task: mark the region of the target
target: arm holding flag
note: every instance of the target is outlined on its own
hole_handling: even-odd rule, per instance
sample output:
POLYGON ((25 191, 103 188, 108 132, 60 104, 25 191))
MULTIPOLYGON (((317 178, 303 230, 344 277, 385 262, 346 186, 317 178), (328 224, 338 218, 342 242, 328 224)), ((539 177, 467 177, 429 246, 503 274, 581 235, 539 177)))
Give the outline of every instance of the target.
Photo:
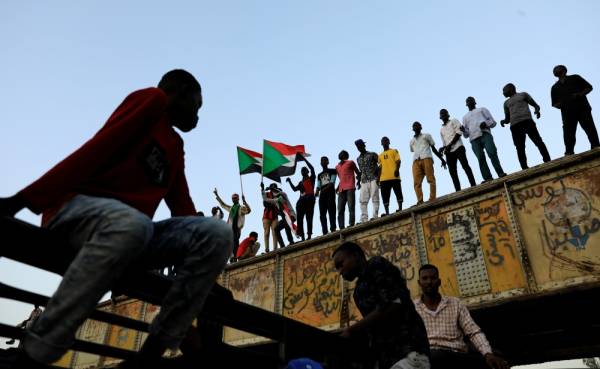
POLYGON ((245 215, 250 213, 251 211, 251 209, 249 205, 246 200, 245 196, 243 194, 242 197, 242 201, 243 205, 240 209, 243 214, 245 215))

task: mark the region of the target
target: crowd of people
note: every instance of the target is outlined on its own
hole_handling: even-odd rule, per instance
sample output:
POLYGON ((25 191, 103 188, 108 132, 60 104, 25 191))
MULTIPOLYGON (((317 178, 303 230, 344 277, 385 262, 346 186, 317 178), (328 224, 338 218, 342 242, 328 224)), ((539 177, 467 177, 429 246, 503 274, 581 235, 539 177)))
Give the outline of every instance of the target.
MULTIPOLYGON (((246 217, 251 210, 244 197, 232 196, 232 205, 225 204, 215 189, 216 200, 229 214, 225 224, 221 211, 214 209, 214 218, 199 215, 190 196, 184 166, 183 140, 175 128, 184 133, 191 131, 198 124, 198 112, 203 103, 201 85, 188 71, 177 69, 164 74, 156 87, 141 89, 127 96, 96 135, 38 179, 14 195, 0 199, 0 216, 12 217, 25 208, 42 215, 42 225, 78 253, 65 271, 62 281, 42 312, 25 330, 15 368, 37 368, 56 361, 73 345, 76 331, 89 316, 102 296, 117 285, 127 269, 157 270, 173 266, 172 283, 137 355, 121 364, 120 368, 163 368, 165 350, 180 348, 185 358, 203 349, 193 324, 216 280, 232 254, 242 258, 257 252, 257 232, 239 243, 246 217), (156 222, 151 219, 163 199, 172 213, 171 218, 156 222)), ((456 341, 455 332, 460 329, 472 339, 477 333, 472 324, 465 320, 459 327, 436 329, 436 318, 421 318, 416 311, 424 309, 465 317, 464 310, 452 299, 444 299, 423 279, 423 307, 412 302, 400 270, 380 256, 367 260, 359 245, 344 243, 333 254, 335 268, 348 280, 358 279, 353 297, 364 319, 344 330, 344 336, 367 333, 378 355, 378 368, 429 368, 434 348, 461 349, 446 340, 456 341), (438 330, 440 337, 427 337, 438 330)), ((285 228, 290 243, 293 233, 311 238, 314 206, 318 195, 323 233, 336 230, 334 201, 337 196, 338 228, 345 228, 345 208, 349 210, 349 226, 354 225, 355 191, 360 190, 361 223, 368 220, 368 203, 373 205, 372 217, 378 217, 380 189, 386 214, 390 212, 389 199, 393 189, 400 211, 403 202, 399 174, 400 158, 398 151, 390 148, 390 140, 384 136, 382 143, 384 151, 378 155, 366 150, 366 143, 360 139, 355 142, 359 155, 355 164, 344 149, 334 170, 326 157, 321 158, 322 171, 317 177, 311 165, 302 169, 302 180, 291 188, 301 194, 295 212, 285 192, 274 183, 265 188, 262 183, 264 240, 267 252, 271 233, 275 249, 282 238, 275 235, 285 228)), ((497 157, 491 129, 497 124, 486 108, 476 108, 476 100, 470 96, 466 101, 469 110, 461 124, 441 110, 443 146, 437 151, 432 136, 422 132, 418 121, 413 124, 414 137, 409 145, 413 154, 413 181, 419 204, 423 199, 421 184, 425 176, 430 186, 430 201, 436 197, 432 153, 450 167, 456 189, 461 189, 456 172, 456 160, 461 162, 471 185, 475 185, 460 136, 469 138, 485 181, 492 179, 484 154, 489 156, 498 176, 505 176, 497 157)), ((552 88, 552 105, 562 111, 566 155, 573 154, 577 124, 581 124, 594 148, 600 145, 586 96, 593 87, 578 75, 567 75, 566 66, 556 66, 553 74, 559 79, 552 88)), ((539 108, 527 93, 518 93, 510 83, 506 88, 505 118, 500 124, 510 124, 521 165, 525 168, 524 141, 527 135, 537 145, 545 161, 550 159, 527 106, 532 105, 538 118, 539 108)), ((487 345, 480 338, 476 343, 490 365, 498 369, 507 364, 491 355, 487 345)), ((422 266, 419 279, 425 278, 426 267, 422 266)))
MULTIPOLYGON (((307 166, 301 169, 302 178, 296 185, 287 177, 287 182, 293 191, 300 193, 294 212, 287 194, 273 182, 266 191, 262 190, 264 207, 263 224, 265 252, 270 252, 270 235, 274 249, 285 244, 280 231, 285 230, 288 243, 294 244, 293 234, 303 241, 312 237, 314 208, 318 197, 320 223, 323 235, 344 228, 347 209, 349 226, 355 225, 356 190, 359 190, 360 223, 379 217, 380 193, 384 209, 382 216, 390 214, 390 197, 393 190, 397 204, 397 211, 402 210, 403 200, 400 173, 401 158, 398 150, 390 147, 390 138, 383 136, 381 140, 382 151, 378 154, 367 150, 364 139, 356 139, 355 145, 359 155, 354 162, 347 151, 343 149, 338 155, 339 161, 334 169, 329 167, 329 157, 323 156, 320 161, 322 171, 316 176, 314 166, 304 157, 307 166), (369 217, 369 202, 373 206, 369 217), (336 219, 336 197, 337 201, 337 224, 336 219)), ((418 206, 424 202, 422 183, 426 177, 429 188, 429 201, 436 199, 436 183, 433 155, 439 159, 443 168, 448 169, 456 192, 463 188, 457 171, 457 161, 461 164, 471 187, 477 185, 466 155, 466 149, 462 139, 468 139, 478 164, 484 183, 493 179, 486 157, 490 160, 498 178, 507 176, 499 160, 492 130, 498 123, 486 107, 477 107, 476 99, 470 96, 465 99, 467 110, 461 121, 451 117, 447 109, 440 109, 439 116, 442 123, 440 130, 441 145, 438 149, 431 134, 423 132, 421 122, 414 122, 412 128, 414 135, 408 146, 413 154, 412 161, 413 184, 418 206)), ((563 132, 566 156, 574 154, 576 125, 581 125, 587 135, 592 149, 600 145, 597 132, 586 95, 592 91, 592 86, 579 75, 567 75, 567 67, 558 64, 552 72, 558 80, 551 89, 552 105, 561 110, 563 121, 563 132)), ((551 157, 535 123, 533 114, 538 120, 541 116, 540 105, 526 92, 517 92, 514 83, 507 83, 501 91, 506 99, 503 106, 505 117, 499 121, 501 126, 509 125, 521 168, 528 169, 528 163, 525 149, 526 137, 530 138, 539 151, 543 162, 551 162, 551 157)), ((245 251, 241 252, 237 247, 239 240, 234 240, 234 252, 232 261, 249 258, 255 255, 245 251)), ((246 211, 232 216, 243 224, 243 216, 251 211, 244 201, 246 211)), ((231 209, 217 195, 217 200, 224 209, 231 209)), ((239 237, 241 226, 234 227, 234 238, 239 237)), ((234 194, 232 200, 235 205, 238 195, 234 194)), ((252 247, 258 251, 260 245, 252 247)), ((229 224, 232 217, 230 211, 229 224)))

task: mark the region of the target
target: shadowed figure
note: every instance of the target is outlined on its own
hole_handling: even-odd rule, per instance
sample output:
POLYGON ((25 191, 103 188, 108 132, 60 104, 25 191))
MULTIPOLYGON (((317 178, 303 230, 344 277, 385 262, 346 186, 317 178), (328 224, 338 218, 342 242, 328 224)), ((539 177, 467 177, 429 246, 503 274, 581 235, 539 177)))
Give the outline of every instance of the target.
POLYGON ((552 106, 561 110, 563 125, 563 132, 565 147, 565 155, 570 155, 574 154, 574 148, 576 141, 576 134, 577 124, 579 123, 586 134, 590 143, 592 149, 600 146, 598 134, 593 119, 591 112, 592 108, 587 99, 587 95, 592 91, 593 87, 584 79, 578 75, 567 75, 567 68, 563 65, 559 65, 553 68, 553 74, 558 80, 552 87, 551 92, 552 106))

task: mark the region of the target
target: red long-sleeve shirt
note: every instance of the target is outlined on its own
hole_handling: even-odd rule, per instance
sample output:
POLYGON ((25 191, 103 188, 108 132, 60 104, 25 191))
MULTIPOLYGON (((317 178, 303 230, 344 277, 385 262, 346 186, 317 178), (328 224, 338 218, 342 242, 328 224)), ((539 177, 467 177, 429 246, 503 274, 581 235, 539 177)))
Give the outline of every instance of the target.
POLYGON ((82 194, 117 199, 139 210, 152 218, 161 200, 164 199, 173 216, 193 215, 197 212, 190 197, 184 170, 184 159, 183 140, 169 123, 166 112, 167 98, 164 92, 157 88, 149 88, 133 92, 127 97, 110 117, 103 127, 86 143, 34 182, 19 193, 29 208, 36 213, 43 213, 43 223, 47 222, 67 200, 78 194, 82 194))

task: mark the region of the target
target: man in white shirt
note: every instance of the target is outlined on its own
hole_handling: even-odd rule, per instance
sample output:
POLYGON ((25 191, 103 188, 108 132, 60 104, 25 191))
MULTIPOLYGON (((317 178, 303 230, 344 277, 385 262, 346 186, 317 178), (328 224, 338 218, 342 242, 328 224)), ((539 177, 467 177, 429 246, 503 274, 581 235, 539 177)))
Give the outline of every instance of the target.
POLYGON ((423 203, 423 194, 421 185, 425 175, 430 188, 430 194, 429 201, 436 199, 436 185, 433 164, 432 151, 441 160, 443 168, 446 168, 446 162, 435 147, 435 143, 430 134, 425 133, 421 133, 422 127, 419 122, 414 122, 413 125, 414 136, 410 142, 410 151, 414 153, 412 169, 414 181, 414 187, 417 198, 417 205, 423 203))
POLYGON ((440 133, 443 145, 439 150, 441 154, 445 154, 447 161, 449 171, 456 191, 461 191, 461 186, 457 171, 457 161, 459 161, 468 178, 470 185, 475 187, 476 183, 473 174, 468 162, 465 149, 461 139, 462 131, 460 122, 455 118, 450 119, 449 112, 445 109, 440 109, 440 119, 443 121, 440 133))
POLYGON ((487 108, 476 108, 476 102, 474 97, 468 97, 466 100, 466 105, 470 111, 463 117, 463 133, 465 138, 470 138, 472 149, 478 159, 479 165, 484 182, 492 180, 493 178, 486 161, 484 150, 486 151, 498 176, 503 177, 507 175, 502 168, 498 158, 497 151, 491 132, 491 128, 496 127, 496 122, 487 108))

